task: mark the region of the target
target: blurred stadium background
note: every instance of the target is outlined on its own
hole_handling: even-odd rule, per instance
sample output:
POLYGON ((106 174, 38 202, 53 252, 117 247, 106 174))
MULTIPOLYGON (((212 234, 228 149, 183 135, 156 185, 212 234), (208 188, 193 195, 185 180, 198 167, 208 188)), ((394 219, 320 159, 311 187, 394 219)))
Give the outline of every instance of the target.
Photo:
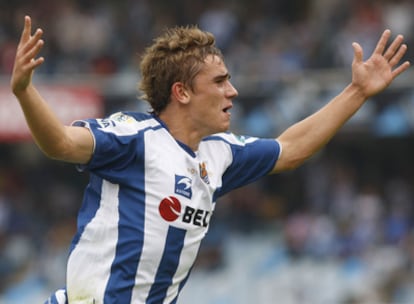
MULTIPOLYGON (((44 28, 46 44, 42 54, 47 59, 36 75, 35 80, 61 118, 67 122, 77 118, 102 116, 122 109, 146 111, 147 105, 137 99, 136 84, 139 78, 137 59, 141 51, 164 27, 179 24, 197 24, 215 34, 240 95, 234 103, 232 131, 242 134, 274 137, 290 125, 321 107, 350 81, 351 41, 360 41, 368 55, 385 27, 404 35, 410 47, 406 58, 413 60, 414 32, 414 3, 410 0, 258 0, 254 1, 140 0, 111 1, 85 0, 0 0, 0 304, 41 303, 55 289, 64 285, 66 257, 87 176, 77 172, 74 166, 46 159, 31 141, 22 114, 8 87, 15 51, 25 14, 31 15, 35 26, 44 28)), ((281 303, 286 304, 389 303, 414 303, 414 103, 413 74, 411 70, 396 81, 388 90, 369 101, 362 109, 321 152, 296 171, 266 178, 220 199, 207 237, 201 249, 197 264, 179 302, 203 304, 281 303)))

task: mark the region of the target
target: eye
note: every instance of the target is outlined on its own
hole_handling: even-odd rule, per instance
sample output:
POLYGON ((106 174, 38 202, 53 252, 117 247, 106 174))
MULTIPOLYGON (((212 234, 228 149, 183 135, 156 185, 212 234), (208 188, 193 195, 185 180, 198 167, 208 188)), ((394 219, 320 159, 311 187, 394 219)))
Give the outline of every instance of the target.
POLYGON ((215 83, 219 84, 223 84, 224 83, 230 79, 230 75, 228 74, 224 74, 226 75, 222 75, 215 78, 215 83))

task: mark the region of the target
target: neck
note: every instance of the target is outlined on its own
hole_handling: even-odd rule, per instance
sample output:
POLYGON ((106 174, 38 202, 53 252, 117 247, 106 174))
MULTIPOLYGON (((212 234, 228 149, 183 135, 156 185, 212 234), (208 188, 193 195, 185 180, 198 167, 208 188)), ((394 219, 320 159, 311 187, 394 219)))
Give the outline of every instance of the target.
POLYGON ((200 142, 203 137, 199 133, 195 127, 191 124, 191 120, 182 116, 176 114, 178 113, 176 112, 172 114, 169 114, 168 111, 164 111, 158 116, 164 123, 167 127, 171 135, 178 141, 186 145, 194 151, 197 151, 200 142))

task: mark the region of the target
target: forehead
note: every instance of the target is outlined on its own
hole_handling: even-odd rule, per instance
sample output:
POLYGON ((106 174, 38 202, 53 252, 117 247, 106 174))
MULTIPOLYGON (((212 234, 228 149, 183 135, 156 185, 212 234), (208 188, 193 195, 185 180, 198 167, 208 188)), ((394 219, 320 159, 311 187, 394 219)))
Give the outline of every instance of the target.
POLYGON ((225 74, 228 72, 224 62, 223 59, 216 55, 210 55, 206 57, 199 73, 200 77, 202 75, 206 76, 207 75, 217 76, 215 75, 225 74))

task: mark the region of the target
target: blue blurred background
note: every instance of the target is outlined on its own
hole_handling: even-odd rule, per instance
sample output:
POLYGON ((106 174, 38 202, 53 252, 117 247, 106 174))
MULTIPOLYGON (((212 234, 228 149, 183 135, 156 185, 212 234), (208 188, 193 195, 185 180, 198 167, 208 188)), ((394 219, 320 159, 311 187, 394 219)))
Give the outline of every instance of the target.
MULTIPOLYGON (((254 1, 140 0, 113 1, 77 0, 0 0, 0 304, 42 303, 52 291, 64 285, 65 265, 69 245, 75 228, 77 212, 88 177, 86 173, 77 173, 75 166, 46 159, 30 139, 19 109, 8 87, 15 51, 25 14, 31 15, 35 27, 44 28, 45 47, 41 54, 47 59, 34 78, 64 121, 95 113, 105 115, 120 110, 147 110, 147 104, 137 99, 136 84, 139 78, 137 63, 141 52, 163 28, 174 25, 195 24, 215 34, 239 94, 233 109, 232 132, 274 138, 287 127, 322 107, 350 81, 350 68, 353 54, 351 43, 357 40, 364 48, 366 57, 370 54, 379 36, 385 28, 404 35, 410 48, 406 58, 412 60, 414 47, 414 3, 410 0, 258 0, 254 1)), ((197 263, 180 299, 180 303, 214 304, 275 303, 291 304, 382 303, 414 303, 414 104, 413 73, 410 69, 388 89, 368 102, 324 149, 295 171, 269 177, 229 194, 218 201, 208 235, 202 246, 197 263)))

